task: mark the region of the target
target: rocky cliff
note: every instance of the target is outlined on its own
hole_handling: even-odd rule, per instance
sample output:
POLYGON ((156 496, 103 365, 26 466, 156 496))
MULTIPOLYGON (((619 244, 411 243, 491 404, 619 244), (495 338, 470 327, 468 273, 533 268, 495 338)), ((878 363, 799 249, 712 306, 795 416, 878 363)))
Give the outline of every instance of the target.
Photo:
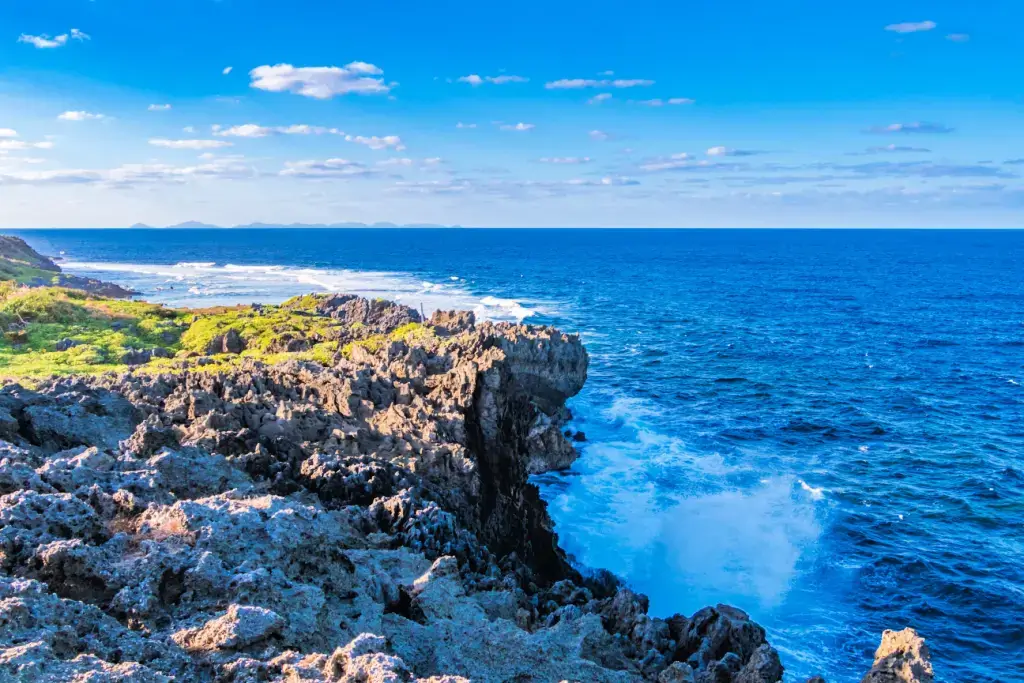
MULTIPOLYGON (((297 355, 276 366, 237 354, 256 343, 252 323, 214 330, 200 338, 210 356, 183 351, 171 366, 44 381, 31 389, 13 383, 0 391, 0 679, 26 681, 428 681, 776 683, 784 670, 763 629, 739 610, 722 605, 662 620, 647 615, 647 601, 605 573, 582 576, 559 549, 549 516, 527 474, 567 466, 577 455, 563 434, 566 399, 581 391, 589 359, 578 338, 548 328, 475 322, 471 314, 438 314, 424 325, 410 308, 346 297, 317 297, 295 305, 296 315, 329 321, 356 339, 318 363, 301 355, 311 341, 297 332, 281 343, 297 355)), ((926 680, 913 640, 895 638, 866 682, 926 680)))

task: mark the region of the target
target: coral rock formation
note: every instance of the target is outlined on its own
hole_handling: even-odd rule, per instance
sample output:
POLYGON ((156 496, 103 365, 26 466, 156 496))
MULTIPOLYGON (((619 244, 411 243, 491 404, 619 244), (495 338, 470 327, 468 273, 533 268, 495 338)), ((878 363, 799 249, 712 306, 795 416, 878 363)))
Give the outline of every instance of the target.
MULTIPOLYGON (((578 338, 547 328, 475 322, 471 314, 437 313, 423 326, 415 310, 341 295, 296 302, 303 312, 381 336, 373 343, 359 343, 327 364, 297 359, 273 366, 248 358, 225 370, 201 357, 172 371, 125 373, 45 381, 33 390, 14 384, 0 389, 0 680, 385 682, 546 681, 777 683, 784 673, 778 656, 746 613, 724 605, 664 620, 647 615, 648 602, 604 572, 583 577, 559 549, 551 520, 528 474, 569 466, 577 454, 563 434, 567 401, 586 381, 588 357, 578 338)), ((884 656, 889 671, 901 672, 925 651, 896 641, 884 656)), ((232 355, 245 339, 224 335, 213 350, 232 355)))

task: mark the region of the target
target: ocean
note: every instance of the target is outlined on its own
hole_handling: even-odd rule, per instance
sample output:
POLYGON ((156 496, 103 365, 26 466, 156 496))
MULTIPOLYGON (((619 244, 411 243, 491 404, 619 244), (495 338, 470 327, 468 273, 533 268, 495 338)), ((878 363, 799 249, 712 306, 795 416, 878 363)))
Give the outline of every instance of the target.
POLYGON ((869 665, 883 629, 912 626, 929 640, 938 681, 1024 682, 1024 231, 267 229, 263 230, 49 230, 18 233, 43 252, 63 255, 65 270, 134 286, 152 301, 194 306, 279 301, 298 293, 333 290, 395 299, 419 309, 467 308, 486 318, 549 324, 580 334, 592 357, 589 384, 570 405, 587 439, 572 470, 537 478, 563 545, 581 566, 608 568, 651 597, 651 613, 663 616, 721 602, 738 605, 766 627, 793 682, 821 672, 833 683, 857 682, 869 665))

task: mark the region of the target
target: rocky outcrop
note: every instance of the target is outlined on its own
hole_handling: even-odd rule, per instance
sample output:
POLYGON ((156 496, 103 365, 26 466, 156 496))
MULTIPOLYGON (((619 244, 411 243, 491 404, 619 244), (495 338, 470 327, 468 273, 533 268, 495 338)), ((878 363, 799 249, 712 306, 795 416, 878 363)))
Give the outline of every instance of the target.
POLYGON ((100 296, 111 298, 127 298, 138 293, 115 284, 95 279, 67 274, 53 260, 38 253, 21 238, 7 235, 0 235, 0 281, 11 280, 23 285, 34 286, 57 286, 81 290, 100 296))
POLYGON ((647 600, 604 572, 582 577, 561 552, 547 512, 528 474, 569 465, 577 455, 563 435, 566 399, 581 391, 589 359, 578 339, 549 328, 483 323, 458 315, 436 316, 413 336, 390 333, 420 319, 410 308, 346 297, 315 297, 312 313, 372 328, 385 342, 355 347, 332 366, 294 360, 272 367, 247 359, 230 371, 210 371, 198 365, 160 374, 135 372, 74 380, 52 380, 32 390, 15 385, 0 389, 0 680, 225 681, 434 681, 549 681, 775 683, 783 676, 778 655, 746 613, 723 605, 664 620, 649 616, 647 600))
POLYGON ((9 263, 54 273, 58 273, 62 270, 50 259, 40 254, 30 247, 23 239, 14 236, 0 235, 0 259, 9 263))
POLYGON ((883 634, 881 643, 875 654, 875 661, 869 673, 862 679, 862 683, 933 683, 933 670, 930 661, 930 653, 924 640, 911 627, 900 631, 886 630, 883 634))

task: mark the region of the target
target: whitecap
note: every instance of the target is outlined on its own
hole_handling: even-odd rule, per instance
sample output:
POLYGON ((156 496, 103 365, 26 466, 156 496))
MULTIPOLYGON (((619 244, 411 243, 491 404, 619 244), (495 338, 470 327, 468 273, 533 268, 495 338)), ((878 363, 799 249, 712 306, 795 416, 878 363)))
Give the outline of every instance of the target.
POLYGON ((812 499, 818 501, 824 499, 824 489, 820 487, 814 487, 805 482, 803 479, 797 479, 798 482, 803 490, 810 494, 812 499))
POLYGON ((229 263, 221 265, 208 261, 183 261, 172 265, 123 262, 79 262, 70 262, 65 266, 69 271, 119 283, 141 292, 148 300, 178 306, 188 306, 191 298, 203 297, 203 305, 230 305, 248 303, 278 303, 290 297, 314 291, 345 293, 374 298, 386 298, 412 307, 428 315, 437 310, 473 310, 479 319, 495 321, 521 321, 537 314, 541 309, 518 299, 476 295, 456 285, 440 284, 416 278, 407 273, 384 271, 359 271, 340 268, 313 268, 268 264, 246 265, 229 263), (189 285, 179 289, 162 287, 169 282, 189 285))

